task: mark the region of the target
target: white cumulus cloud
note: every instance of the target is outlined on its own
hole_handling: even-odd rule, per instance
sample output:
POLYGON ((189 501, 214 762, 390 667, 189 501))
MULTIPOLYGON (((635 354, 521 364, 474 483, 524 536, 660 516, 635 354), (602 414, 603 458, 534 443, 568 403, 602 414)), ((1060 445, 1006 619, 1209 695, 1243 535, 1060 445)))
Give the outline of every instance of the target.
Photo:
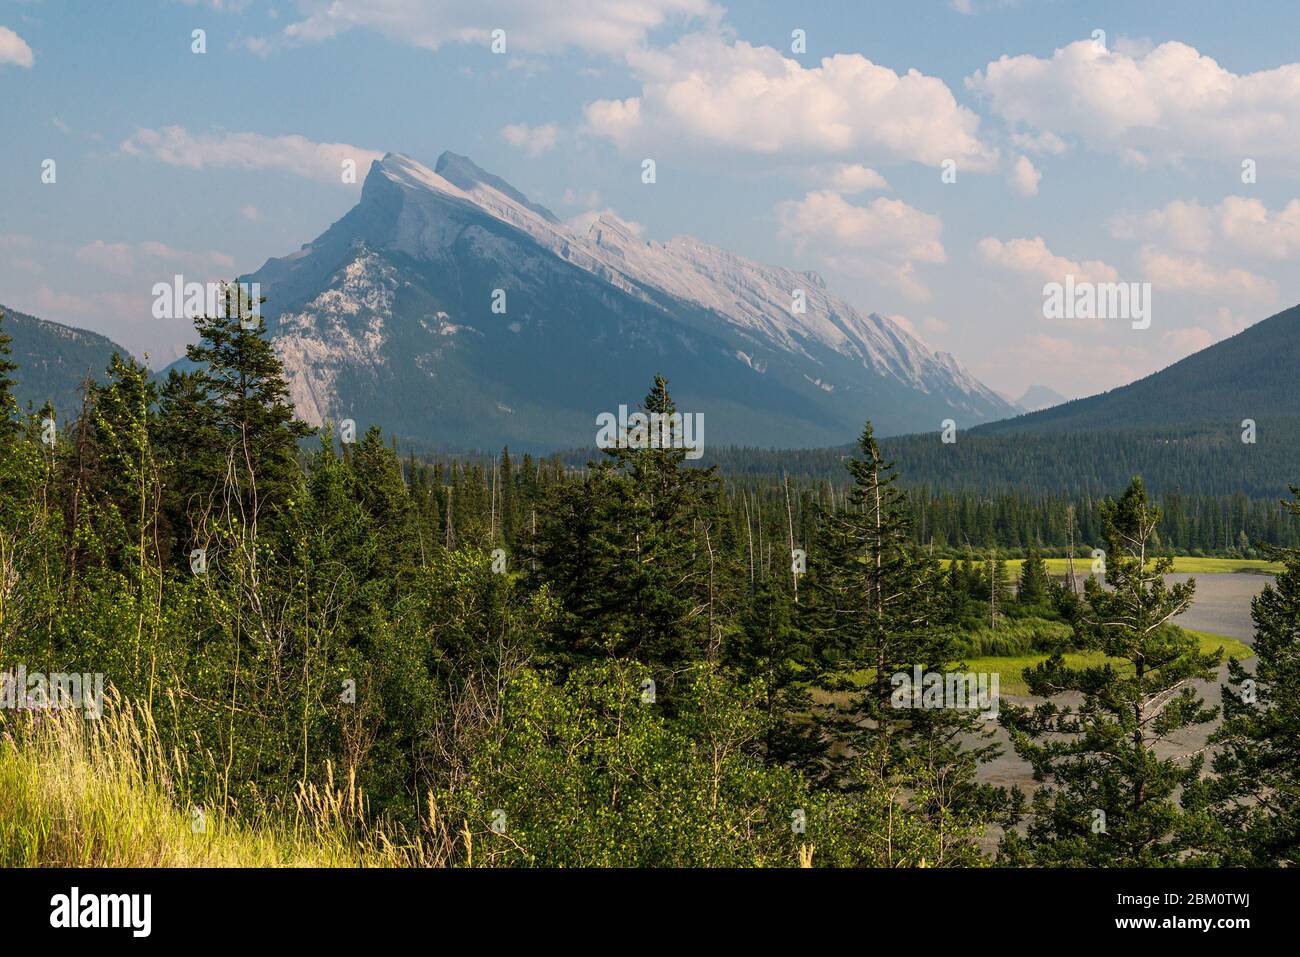
POLYGON ((30 69, 34 63, 34 54, 26 42, 12 30, 0 25, 0 65, 11 64, 30 69))
POLYGON ((1216 205, 1208 206, 1193 200, 1174 200, 1162 207, 1138 214, 1120 214, 1111 221, 1112 234, 1121 239, 1138 239, 1162 244, 1178 250, 1202 255, 1213 252, 1218 258, 1235 257, 1253 262, 1261 260, 1277 262, 1300 257, 1300 200, 1293 199, 1278 210, 1270 210, 1261 200, 1251 197, 1229 196, 1216 205))
POLYGON ((930 298, 929 290, 915 274, 916 263, 934 264, 946 262, 946 254, 941 241, 942 222, 939 217, 916 209, 901 201, 882 197, 864 206, 853 205, 833 191, 812 191, 801 199, 780 202, 775 209, 781 235, 793 243, 797 255, 815 254, 834 268, 866 275, 893 286, 914 300, 925 301, 930 298))
POLYGON ((1013 185, 1020 194, 1027 197, 1031 197, 1037 195, 1041 177, 1041 173, 1027 157, 1022 155, 1017 157, 1011 169, 1010 178, 1013 185))
POLYGON ((630 51, 626 62, 641 84, 641 95, 618 100, 598 100, 586 105, 586 129, 624 148, 687 148, 727 157, 737 153, 822 160, 848 154, 882 162, 912 161, 936 168, 949 158, 964 170, 988 170, 997 166, 997 151, 980 139, 978 115, 957 103, 944 81, 912 69, 901 75, 858 54, 840 54, 822 59, 816 67, 805 67, 774 49, 697 32, 663 49, 630 51))
POLYGON ((1244 298, 1266 302, 1277 298, 1277 287, 1273 281, 1237 267, 1220 268, 1196 257, 1175 256, 1152 247, 1143 247, 1138 256, 1146 279, 1151 282, 1156 292, 1166 291, 1199 295, 1223 296, 1234 299, 1244 298))
POLYGON ((1170 41, 1148 50, 1130 45, 1109 49, 1088 39, 1057 49, 1049 59, 1027 54, 1001 57, 966 79, 967 88, 986 97, 991 111, 1016 128, 1028 128, 1036 137, 1065 135, 1077 138, 1095 150, 1114 153, 1135 166, 1181 162, 1186 158, 1231 158, 1278 157, 1293 166, 1300 162, 1300 62, 1247 74, 1236 74, 1185 43, 1170 41))
POLYGON ((1048 282, 1062 282, 1066 276, 1074 276, 1076 282, 1115 282, 1119 275, 1115 268, 1100 260, 1075 261, 1051 252, 1042 236, 1031 239, 1018 238, 1004 242, 993 237, 984 237, 977 245, 977 251, 985 262, 1018 272, 1027 273, 1048 282))
POLYGON ((829 189, 844 194, 853 194, 869 190, 889 190, 889 185, 885 178, 875 170, 859 164, 840 164, 834 170, 829 179, 829 189))

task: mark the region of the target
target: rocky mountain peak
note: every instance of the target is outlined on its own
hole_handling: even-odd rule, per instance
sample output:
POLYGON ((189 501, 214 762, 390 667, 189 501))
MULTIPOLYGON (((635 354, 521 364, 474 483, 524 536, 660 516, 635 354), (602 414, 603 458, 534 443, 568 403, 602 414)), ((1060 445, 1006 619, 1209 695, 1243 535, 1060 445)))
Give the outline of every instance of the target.
POLYGON ((600 213, 586 230, 576 231, 515 187, 459 154, 447 152, 430 168, 401 153, 389 153, 372 165, 357 206, 299 253, 269 261, 255 276, 278 311, 271 325, 296 393, 316 418, 373 413, 413 439, 453 433, 458 441, 542 445, 581 444, 592 410, 636 399, 643 384, 661 372, 694 384, 693 404, 715 416, 717 439, 783 445, 846 441, 871 416, 883 434, 927 427, 954 412, 964 425, 1012 414, 1016 411, 948 356, 931 350, 895 320, 861 311, 830 293, 820 274, 761 263, 689 236, 653 241, 611 212, 600 213))

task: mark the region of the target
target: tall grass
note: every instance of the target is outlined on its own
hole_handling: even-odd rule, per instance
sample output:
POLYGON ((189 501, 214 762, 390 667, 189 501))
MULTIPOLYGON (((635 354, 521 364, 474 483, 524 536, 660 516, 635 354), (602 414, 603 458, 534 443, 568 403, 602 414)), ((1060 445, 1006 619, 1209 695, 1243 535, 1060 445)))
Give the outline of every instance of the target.
POLYGON ((469 860, 468 834, 454 835, 437 814, 431 798, 419 834, 412 836, 370 821, 365 800, 352 779, 336 785, 331 772, 321 785, 301 784, 290 805, 260 813, 255 820, 241 820, 221 807, 192 808, 178 798, 177 782, 185 779, 185 756, 178 751, 166 753, 149 712, 109 697, 102 718, 87 721, 77 709, 0 712, 0 866, 131 867, 288 867, 433 866, 449 864, 456 853, 469 860))
POLYGON ((978 627, 965 631, 958 640, 956 651, 962 657, 1020 656, 1036 652, 1048 651, 1055 647, 1067 645, 1073 634, 1071 626, 1061 621, 1035 617, 1003 619, 994 630, 983 624, 978 627))

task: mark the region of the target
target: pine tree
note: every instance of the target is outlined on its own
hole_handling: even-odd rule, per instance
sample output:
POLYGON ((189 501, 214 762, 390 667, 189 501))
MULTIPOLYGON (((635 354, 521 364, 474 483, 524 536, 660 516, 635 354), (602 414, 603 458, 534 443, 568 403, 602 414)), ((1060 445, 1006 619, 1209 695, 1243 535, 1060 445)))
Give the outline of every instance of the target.
MULTIPOLYGON (((1219 778, 1211 786, 1216 814, 1224 831, 1219 845, 1222 863, 1256 866, 1300 866, 1300 549, 1274 550, 1274 556, 1284 561, 1284 570, 1252 601, 1255 630, 1256 665, 1253 674, 1236 658, 1229 661, 1229 684, 1223 687, 1224 722, 1211 739, 1220 748, 1211 765, 1219 778)), ((1300 514, 1300 500, 1284 504, 1293 514, 1300 514)))
POLYGON ((806 636, 792 623, 791 598, 776 581, 766 581, 758 585, 741 619, 739 632, 728 645, 727 661, 748 679, 761 681, 763 708, 768 720, 764 738, 765 756, 769 763, 808 768, 823 754, 824 748, 807 716, 812 706, 812 696, 806 680, 810 670, 817 665, 806 636))
POLYGON ((805 624, 813 630, 830 668, 821 681, 827 692, 853 695, 852 705, 832 715, 826 728, 834 736, 857 737, 863 720, 873 723, 880 733, 886 733, 895 719, 891 703, 891 674, 908 668, 918 659, 929 621, 937 612, 937 590, 929 579, 929 570, 909 546, 905 495, 897 485, 892 463, 884 462, 869 422, 858 440, 859 457, 849 459, 847 468, 854 480, 845 509, 825 510, 821 516, 818 546, 810 566, 805 624), (851 676, 856 674, 866 677, 860 688, 851 676))
POLYGON ((1030 549, 1021 567, 1017 590, 1017 599, 1021 604, 1036 605, 1045 603, 1049 597, 1051 582, 1045 561, 1037 550, 1030 549))
MULTIPOLYGON (((732 568, 722 560, 718 546, 720 529, 725 525, 715 468, 690 468, 684 448, 629 441, 625 447, 605 448, 606 461, 592 464, 582 481, 558 486, 538 517, 539 529, 529 560, 536 560, 539 582, 548 584, 565 603, 567 613, 558 630, 567 658, 611 655, 631 657, 651 666, 658 682, 667 687, 682 664, 719 652, 721 635, 720 604, 731 589, 732 568)), ((658 376, 644 403, 644 413, 672 418, 677 412, 664 379, 658 376)))
POLYGON ((946 595, 949 606, 949 616, 955 623, 964 620, 969 586, 961 561, 953 560, 949 566, 946 585, 946 595))
POLYGON ((1017 752, 1044 778, 1055 784, 1035 792, 1032 819, 1024 839, 1010 831, 1002 849, 1013 862, 1080 866, 1152 866, 1172 864, 1203 843, 1210 827, 1199 779, 1203 759, 1198 755, 1162 757, 1155 750, 1176 731, 1214 719, 1190 683, 1211 678, 1220 655, 1200 652, 1197 637, 1170 625, 1193 601, 1195 581, 1169 585, 1164 578, 1172 569, 1172 558, 1151 555, 1151 542, 1161 514, 1149 501, 1140 479, 1135 479, 1118 502, 1104 502, 1100 508, 1106 552, 1106 588, 1094 577, 1086 581, 1083 602, 1072 610, 1076 643, 1083 649, 1103 653, 1109 661, 1101 665, 1070 667, 1059 652, 1024 674, 1031 693, 1049 699, 1069 690, 1083 694, 1082 705, 1061 707, 1050 700, 1031 710, 1007 706, 1002 715, 1017 752))
POLYGON ((966 746, 986 733, 976 711, 946 706, 929 707, 918 698, 899 701, 900 677, 911 679, 917 669, 944 682, 957 656, 948 596, 943 593, 946 578, 936 563, 911 542, 906 494, 898 487, 892 463, 885 462, 868 421, 858 441, 859 454, 846 465, 854 480, 845 508, 822 514, 815 560, 809 562, 808 601, 801 605, 802 623, 813 635, 823 663, 815 682, 836 701, 818 712, 818 723, 829 747, 828 785, 852 795, 876 785, 906 788, 918 796, 917 813, 939 830, 954 834, 953 854, 967 825, 989 816, 1000 801, 1000 794, 975 782, 976 765, 997 753, 995 745, 966 746))
POLYGON ((119 517, 125 537, 125 561, 138 574, 144 565, 152 565, 156 558, 157 520, 160 495, 160 475, 155 458, 151 435, 155 428, 157 391, 148 369, 130 357, 124 358, 114 352, 107 369, 108 382, 94 387, 89 422, 97 459, 93 481, 95 492, 119 517))
POLYGON ((508 447, 504 447, 501 453, 499 506, 500 512, 499 526, 502 542, 509 548, 516 547, 517 525, 517 497, 515 485, 516 481, 513 466, 508 447))
POLYGON ((353 494, 370 518, 377 548, 375 577, 395 579, 412 558, 405 552, 411 543, 414 512, 396 453, 384 442, 381 429, 372 425, 358 443, 345 449, 348 453, 346 460, 351 477, 353 494))
MULTIPOLYGON (((92 454, 77 453, 84 466, 83 484, 91 523, 104 566, 116 572, 114 579, 121 582, 121 591, 111 592, 120 613, 133 611, 135 628, 128 647, 82 643, 97 655, 115 655, 121 669, 129 669, 143 695, 152 703, 156 691, 160 656, 165 657, 161 642, 166 546, 162 522, 162 470, 156 458, 153 438, 157 425, 157 389, 149 369, 129 356, 112 354, 104 385, 89 383, 86 407, 75 429, 77 447, 87 447, 92 454)), ((118 689, 125 692, 129 686, 123 682, 118 689)))
POLYGON ((209 400, 202 375, 196 371, 179 371, 172 369, 160 392, 153 446, 163 474, 162 513, 160 528, 163 544, 161 551, 183 565, 187 562, 189 547, 196 541, 195 532, 204 515, 212 512, 226 473, 226 456, 215 407, 209 400))
POLYGON ((12 360, 11 338, 3 332, 4 313, 0 311, 0 444, 13 440, 21 433, 21 423, 17 420, 18 404, 13 392, 16 381, 10 376, 19 368, 12 360))
POLYGON ((1067 569, 1065 587, 1071 596, 1078 594, 1078 583, 1075 570, 1074 555, 1074 534, 1076 526, 1076 511, 1075 506, 1071 504, 1066 509, 1067 557, 1067 569))
POLYGON ((223 307, 216 316, 200 316, 194 321, 201 341, 187 347, 187 357, 199 366, 198 385, 215 412, 214 426, 220 436, 225 482, 238 490, 243 522, 256 522, 260 513, 281 511, 302 480, 298 459, 298 441, 314 432, 308 425, 296 419, 282 365, 269 340, 260 335, 264 328, 260 315, 248 329, 243 321, 252 309, 239 285, 228 286, 223 307))
POLYGON ((962 579, 966 588, 966 597, 987 605, 989 589, 987 583, 987 576, 982 573, 982 564, 978 569, 969 554, 962 560, 962 579))

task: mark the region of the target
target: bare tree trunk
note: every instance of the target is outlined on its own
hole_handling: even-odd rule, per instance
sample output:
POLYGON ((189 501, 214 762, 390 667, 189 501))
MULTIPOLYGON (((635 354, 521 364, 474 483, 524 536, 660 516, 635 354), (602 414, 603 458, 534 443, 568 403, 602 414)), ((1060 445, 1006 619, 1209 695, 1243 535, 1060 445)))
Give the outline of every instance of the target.
POLYGON ((454 504, 453 500, 454 484, 447 487, 447 520, 446 543, 447 548, 451 549, 455 547, 454 527, 454 504))
POLYGON ((1067 558, 1067 587, 1072 594, 1078 594, 1074 560, 1074 536, 1075 514, 1074 506, 1070 504, 1067 508, 1068 553, 1067 558))
POLYGON ((748 547, 751 593, 753 592, 755 584, 754 547, 753 532, 750 517, 748 501, 748 493, 746 491, 743 496, 748 547))
POLYGON ((704 529, 704 535, 709 558, 709 580, 708 593, 709 617, 708 621, 709 643, 709 661, 714 662, 718 661, 720 650, 720 644, 715 634, 714 612, 715 600, 714 590, 715 570, 715 560, 707 525, 704 529))
POLYGON ((783 473, 783 482, 787 514, 789 543, 793 592, 793 601, 798 605, 798 574, 795 570, 794 557, 793 523, 788 486, 788 476, 783 473))
POLYGON ((990 583, 990 628, 996 630, 997 592, 996 569, 996 554, 990 556, 988 563, 990 583))

